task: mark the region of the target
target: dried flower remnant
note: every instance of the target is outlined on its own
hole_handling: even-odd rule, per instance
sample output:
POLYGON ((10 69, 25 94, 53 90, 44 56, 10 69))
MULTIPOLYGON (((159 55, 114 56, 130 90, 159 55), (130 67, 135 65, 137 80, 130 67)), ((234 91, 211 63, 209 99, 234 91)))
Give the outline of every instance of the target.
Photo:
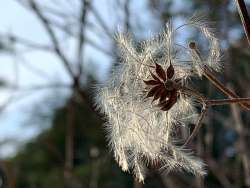
MULTIPOLYGON (((218 47, 218 42, 211 30, 200 18, 192 17, 187 23, 177 28, 178 29, 188 26, 198 27, 210 43, 209 53, 206 58, 202 58, 198 52, 192 48, 192 42, 189 47, 181 47, 174 42, 175 31, 172 27, 171 22, 167 23, 165 31, 161 34, 146 41, 140 43, 140 48, 138 51, 128 35, 118 34, 117 41, 120 51, 122 61, 116 66, 110 79, 104 84, 98 87, 96 102, 101 112, 105 114, 107 118, 107 122, 105 128, 110 147, 114 154, 115 159, 123 171, 132 171, 139 181, 143 182, 149 168, 157 168, 167 171, 179 171, 184 170, 200 176, 204 175, 203 163, 177 144, 184 140, 177 134, 181 126, 186 128, 189 123, 197 123, 196 133, 205 114, 207 106, 216 104, 224 104, 232 100, 236 103, 247 101, 243 99, 208 100, 196 91, 188 87, 188 81, 193 77, 200 77, 206 73, 204 67, 208 69, 219 71, 220 51, 218 47), (204 109, 200 116, 196 112, 194 101, 203 105, 204 109)), ((192 134, 192 139, 196 134, 192 134)))
POLYGON ((154 97, 153 100, 154 101, 159 99, 159 103, 158 106, 162 108, 160 109, 167 112, 177 101, 178 94, 177 92, 179 88, 180 90, 181 85, 180 81, 182 80, 180 79, 172 79, 174 75, 174 68, 172 64, 170 62, 170 65, 167 70, 167 74, 159 64, 155 63, 155 72, 157 73, 158 77, 154 74, 151 71, 150 73, 153 78, 153 80, 143 80, 145 84, 149 86, 153 86, 149 91, 146 97, 146 98, 150 97, 154 97))

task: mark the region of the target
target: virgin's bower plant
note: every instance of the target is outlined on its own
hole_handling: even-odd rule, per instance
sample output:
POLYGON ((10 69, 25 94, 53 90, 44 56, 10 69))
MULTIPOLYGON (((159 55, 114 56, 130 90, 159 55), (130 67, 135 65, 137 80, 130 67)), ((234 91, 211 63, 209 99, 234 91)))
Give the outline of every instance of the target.
POLYGON ((152 168, 167 172, 184 170, 198 176, 203 176, 205 173, 204 166, 201 160, 191 155, 188 149, 187 145, 197 133, 200 127, 208 107, 212 105, 219 105, 231 103, 241 103, 242 106, 249 109, 249 104, 242 103, 250 100, 247 98, 237 98, 237 96, 232 96, 228 99, 209 100, 201 94, 194 88, 190 88, 190 80, 196 77, 202 79, 204 75, 220 90, 231 91, 223 87, 219 87, 221 83, 213 76, 213 71, 221 71, 221 64, 219 42, 204 16, 198 16, 193 16, 184 24, 174 29, 170 20, 166 25, 166 27, 162 33, 136 45, 128 34, 118 34, 116 38, 119 49, 119 53, 121 60, 114 69, 110 78, 105 84, 97 86, 96 102, 98 107, 107 119, 105 128, 110 147, 114 154, 115 159, 123 171, 132 171, 138 181, 143 182, 149 168, 152 168), (191 42, 187 45, 176 44, 175 39, 176 31, 181 29, 184 32, 185 27, 195 27, 209 41, 208 52, 207 56, 202 56, 199 51, 195 42, 191 42), (184 128, 188 129, 189 123, 196 123, 196 128, 185 142, 183 137, 180 133, 180 129, 184 128), (202 110, 200 116, 196 109, 196 105, 202 105, 202 110))

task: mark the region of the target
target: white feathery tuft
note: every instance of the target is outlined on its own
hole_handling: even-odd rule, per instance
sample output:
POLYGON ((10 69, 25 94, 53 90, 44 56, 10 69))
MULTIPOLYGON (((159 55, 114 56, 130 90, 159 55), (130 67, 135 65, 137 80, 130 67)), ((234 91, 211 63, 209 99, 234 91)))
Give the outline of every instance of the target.
MULTIPOLYGON (((201 68, 205 64, 206 65, 216 71, 221 71, 222 64, 221 63, 221 51, 219 46, 219 42, 217 38, 216 37, 214 29, 211 25, 212 25, 212 23, 208 21, 206 17, 202 14, 198 13, 196 13, 188 20, 187 25, 190 26, 194 27, 200 30, 209 43, 209 52, 208 56, 203 59, 198 60, 198 63, 204 64, 199 67, 201 68)), ((195 57, 194 53, 191 53, 193 58, 197 61, 197 57, 195 57)), ((202 70, 198 70, 199 75, 202 70)))
POLYGON ((171 62, 175 69, 175 79, 181 79, 181 82, 186 84, 193 77, 202 75, 202 66, 206 65, 216 70, 220 70, 219 62, 220 56, 219 44, 217 39, 203 18, 191 17, 187 24, 191 26, 199 28, 210 43, 210 51, 207 57, 202 60, 194 54, 187 48, 186 53, 190 55, 187 63, 180 61, 176 53, 178 50, 174 42, 174 32, 171 22, 166 24, 166 29, 160 34, 139 44, 135 46, 132 39, 129 35, 117 34, 116 38, 120 54, 122 61, 114 69, 111 77, 105 84, 98 86, 96 98, 96 103, 101 112, 105 114, 107 121, 105 128, 109 145, 113 152, 115 159, 124 172, 131 170, 139 181, 143 182, 146 176, 147 167, 160 165, 160 169, 166 171, 179 171, 184 170, 200 176, 205 174, 203 163, 188 152, 182 148, 175 146, 179 138, 174 138, 179 127, 195 122, 197 118, 195 107, 192 98, 188 98, 181 94, 177 102, 168 112, 160 111, 150 99, 145 99, 145 90, 147 87, 143 81, 150 78, 150 71, 153 71, 152 67, 157 63, 166 70, 171 62))

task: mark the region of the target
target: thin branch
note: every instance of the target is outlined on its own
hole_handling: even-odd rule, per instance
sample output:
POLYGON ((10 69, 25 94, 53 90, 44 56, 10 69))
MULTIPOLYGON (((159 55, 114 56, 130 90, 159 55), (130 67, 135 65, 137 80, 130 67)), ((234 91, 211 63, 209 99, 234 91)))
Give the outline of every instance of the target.
POLYGON ((124 5, 124 11, 125 21, 124 25, 125 31, 130 31, 131 27, 130 22, 130 8, 129 10, 130 6, 130 2, 132 1, 128 0, 125 0, 124 5))
POLYGON ((53 8, 49 6, 44 5, 44 6, 41 7, 43 11, 49 14, 61 19, 70 18, 76 18, 76 17, 73 13, 69 13, 71 14, 64 12, 66 11, 60 11, 57 9, 53 8))
POLYGON ((80 29, 78 39, 79 39, 77 55, 78 59, 78 72, 79 70, 77 77, 81 77, 80 76, 82 72, 83 66, 83 45, 85 41, 85 35, 84 31, 86 28, 86 18, 87 12, 89 8, 89 1, 87 0, 82 0, 81 6, 82 4, 81 11, 80 21, 79 25, 80 29))
MULTIPOLYGON (((54 37, 51 38, 55 38, 57 42, 59 40, 57 39, 56 39, 55 35, 51 27, 51 25, 52 25, 58 28, 62 31, 72 36, 77 37, 77 35, 70 31, 67 27, 60 24, 54 21, 49 21, 42 15, 46 20, 45 23, 46 23, 46 27, 48 26, 52 32, 54 36, 54 37)), ((85 42, 87 43, 98 50, 106 55, 111 56, 112 58, 113 54, 104 48, 100 46, 94 42, 90 39, 85 37, 85 42)), ((106 28, 106 34, 109 33, 108 35, 111 37, 113 37, 112 33, 109 30, 108 32, 108 28, 100 16, 98 12, 95 12, 95 11, 94 7, 93 10, 95 13, 96 18, 97 16, 97 20, 104 29, 105 27, 104 31, 106 28)), ((54 44, 54 49, 56 49, 56 52, 63 61, 66 66, 67 67, 71 67, 66 64, 70 65, 70 64, 66 58, 61 51, 60 49, 59 55, 57 51, 60 48, 56 48, 54 44), (60 57, 61 56, 63 57, 60 57)), ((30 8, 28 6, 18 1, 16 1, 26 8, 30 8)), ((90 26, 91 24, 92 23, 88 23, 86 19, 86 25, 90 26)), ((54 43, 56 42, 52 40, 53 43, 58 44, 58 42, 54 43)), ((49 35, 51 35, 50 32, 49 33, 48 31, 49 35)), ((30 0, 32 1, 34 0, 30 0)), ((71 72, 73 72, 72 70, 71 72)), ((46 29, 47 31, 47 28, 46 29)))
POLYGON ((230 104, 246 102, 250 102, 250 98, 235 98, 233 99, 224 99, 206 100, 204 101, 202 110, 200 115, 196 123, 195 127, 193 131, 189 137, 183 145, 183 147, 188 145, 193 138, 198 134, 198 132, 202 125, 202 121, 204 118, 206 113, 209 106, 217 105, 221 105, 230 104))
MULTIPOLYGON (((224 84, 219 81, 213 74, 211 70, 207 69, 209 68, 205 66, 204 73, 205 71, 205 77, 217 88, 229 97, 232 98, 238 98, 239 96, 237 95, 232 91, 224 86, 224 84)), ((249 111, 250 111, 250 105, 247 103, 243 103, 245 102, 241 103, 240 102, 240 106, 249 111)))
POLYGON ((51 89, 68 88, 72 88, 72 85, 70 84, 61 84, 57 83, 59 84, 43 85, 37 85, 26 87, 22 87, 15 85, 9 85, 2 89, 6 89, 13 90, 12 93, 12 95, 1 105, 0 106, 0 112, 4 111, 5 110, 11 106, 12 104, 16 104, 16 103, 29 97, 36 92, 41 91, 39 90, 51 89), (17 92, 22 94, 19 94, 17 97, 16 94, 17 92), (15 96, 14 94, 15 91, 15 96), (24 95, 23 93, 24 91, 24 95))
POLYGON ((35 49, 33 48, 41 50, 50 51, 54 49, 51 46, 47 45, 40 44, 33 41, 27 40, 29 39, 22 38, 18 36, 14 35, 9 35, 10 40, 16 43, 32 49, 35 49))
MULTIPOLYGON (((232 91, 224 86, 224 84, 219 81, 214 75, 213 73, 208 66, 204 65, 202 68, 204 72, 204 76, 218 89, 226 95, 231 98, 238 98, 238 96, 232 91)), ((190 44, 189 46, 190 50, 197 55, 197 58, 198 56, 201 62, 202 60, 202 59, 200 55, 199 51, 195 43, 193 41, 191 46, 190 44)), ((241 104, 240 102, 241 107, 242 107, 247 110, 250 111, 250 104, 242 102, 241 104)))
POLYGON ((198 133, 198 132, 202 125, 202 121, 204 118, 206 113, 209 106, 219 105, 232 104, 237 103, 250 102, 250 98, 241 98, 223 99, 206 99, 203 95, 196 91, 192 89, 185 87, 181 87, 181 92, 184 94, 194 97, 203 105, 201 113, 196 123, 195 127, 193 131, 189 137, 183 145, 183 147, 187 146, 190 142, 198 133))
POLYGON ((250 102, 250 98, 234 98, 230 99, 218 99, 206 100, 206 104, 210 106, 215 105, 223 105, 230 104, 239 103, 246 102, 250 102))
POLYGON ((190 142, 198 133, 198 132, 202 125, 202 121, 204 118, 208 108, 206 104, 204 104, 200 115, 197 121, 194 129, 189 137, 183 145, 183 147, 187 146, 190 142))
POLYGON ((24 68, 26 69, 35 75, 41 77, 41 78, 45 78, 48 79, 50 77, 46 72, 41 69, 40 69, 33 65, 23 56, 22 55, 21 53, 20 55, 18 54, 15 55, 16 61, 20 62, 23 67, 24 68))
POLYGON ((59 42, 57 39, 55 34, 50 24, 48 19, 43 15, 39 8, 37 4, 34 0, 29 0, 29 3, 30 7, 41 21, 51 40, 54 46, 55 52, 57 55, 62 61, 66 69, 73 79, 74 76, 74 72, 72 70, 69 62, 65 56, 61 51, 60 47, 59 42))
POLYGON ((230 104, 246 102, 250 102, 250 98, 235 98, 233 99, 224 99, 206 100, 204 101, 202 110, 200 115, 196 123, 195 127, 193 131, 189 137, 186 141, 183 146, 187 146, 190 142, 198 133, 198 132, 202 125, 202 121, 204 118, 206 113, 209 106, 217 105, 221 105, 230 104))
POLYGON ((249 44, 250 46, 250 20, 246 6, 245 2, 243 1, 245 0, 235 0, 235 1, 237 5, 238 12, 240 16, 242 24, 244 28, 245 33, 249 44))
POLYGON ((91 11, 95 17, 97 21, 103 29, 106 34, 106 35, 110 37, 110 39, 113 39, 113 35, 111 31, 109 29, 107 25, 98 12, 94 7, 95 6, 90 6, 90 9, 91 11))
MULTIPOLYGON (((111 56, 109 57, 113 57, 113 54, 111 52, 104 48, 99 45, 89 38, 88 39, 86 35, 85 37, 85 42, 89 44, 92 47, 98 50, 106 55, 111 56)), ((74 33, 67 28, 67 27, 60 24, 56 22, 51 23, 54 24, 52 25, 59 29, 63 32, 73 37, 77 37, 77 34, 74 33)))

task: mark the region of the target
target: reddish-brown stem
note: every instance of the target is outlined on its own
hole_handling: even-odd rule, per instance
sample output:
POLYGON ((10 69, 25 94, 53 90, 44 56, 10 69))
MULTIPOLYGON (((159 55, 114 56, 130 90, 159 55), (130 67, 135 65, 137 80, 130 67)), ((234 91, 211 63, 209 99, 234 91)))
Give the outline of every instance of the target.
POLYGON ((237 5, 238 10, 242 23, 242 24, 244 28, 245 33, 249 44, 250 46, 250 20, 246 6, 245 2, 243 1, 245 0, 235 0, 237 5))
POLYGON ((186 141, 183 146, 183 147, 187 146, 190 142, 198 133, 198 132, 202 125, 202 121, 204 118, 206 114, 207 110, 209 106, 218 105, 223 105, 228 104, 239 103, 243 104, 245 102, 250 102, 250 98, 240 98, 222 99, 208 99, 198 92, 192 89, 182 86, 181 88, 181 92, 184 94, 195 97, 199 102, 203 104, 203 107, 200 115, 197 121, 194 129, 191 134, 186 141))
MULTIPOLYGON (((232 91, 224 86, 213 74, 211 70, 206 66, 204 67, 204 71, 206 78, 210 80, 213 85, 229 97, 232 98, 237 98, 240 96, 238 96, 232 91)), ((249 111, 250 111, 250 105, 248 103, 242 102, 238 104, 242 105, 240 106, 249 111)))
POLYGON ((191 134, 186 141, 183 146, 183 147, 187 146, 190 142, 198 133, 198 132, 202 125, 202 121, 204 118, 207 111, 207 106, 208 105, 204 104, 200 115, 197 121, 194 129, 191 134))
MULTIPOLYGON (((240 96, 237 96, 234 92, 227 88, 215 77, 213 73, 208 66, 204 65, 204 67, 202 67, 204 74, 204 75, 215 87, 221 91, 226 95, 231 98, 237 98, 240 96)), ((202 61, 200 54, 198 50, 195 42, 193 42, 189 44, 189 48, 199 57, 200 61, 202 61)), ((247 110, 250 111, 250 105, 246 103, 240 103, 241 107, 242 107, 247 110)))
POLYGON ((230 99, 220 99, 210 100, 206 100, 206 104, 209 105, 223 105, 235 103, 250 102, 250 98, 234 98, 230 99))

